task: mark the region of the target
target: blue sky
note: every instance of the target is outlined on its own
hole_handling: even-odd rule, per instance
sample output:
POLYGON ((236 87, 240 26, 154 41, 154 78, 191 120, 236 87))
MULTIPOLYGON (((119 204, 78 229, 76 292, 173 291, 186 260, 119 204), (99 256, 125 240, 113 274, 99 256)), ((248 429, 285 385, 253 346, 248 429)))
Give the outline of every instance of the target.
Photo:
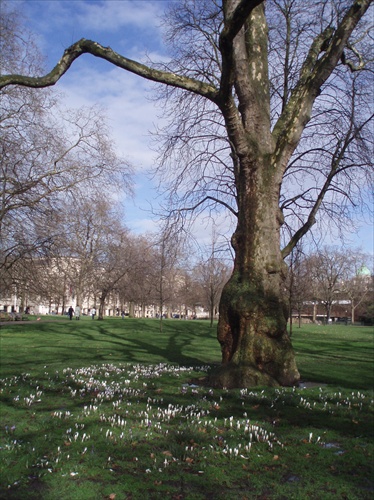
MULTIPOLYGON (((129 228, 138 233, 155 230, 155 225, 147 211, 151 204, 157 204, 155 185, 147 176, 147 170, 154 165, 155 156, 150 147, 150 137, 149 133, 160 120, 159 111, 149 97, 153 84, 86 54, 78 59, 58 83, 57 88, 64 93, 64 99, 67 107, 78 107, 84 105, 100 104, 105 110, 119 153, 131 161, 136 169, 135 199, 126 201, 125 223, 129 228)), ((167 60, 166 48, 163 44, 159 17, 168 2, 161 0, 109 0, 101 1, 79 0, 8 0, 9 4, 20 9, 25 15, 28 27, 37 37, 37 41, 42 53, 46 56, 46 66, 49 71, 61 56, 64 49, 82 37, 94 40, 117 51, 130 58, 145 62, 148 55, 153 61, 167 60)), ((361 247, 365 252, 373 253, 373 229, 369 219, 356 234, 349 235, 349 240, 352 247, 361 247)), ((196 226, 196 236, 204 244, 210 244, 211 232, 204 221, 196 226)), ((229 237, 231 230, 223 219, 216 221, 219 231, 225 231, 229 237)), ((325 243, 332 244, 328 237, 325 243)))
MULTIPOLYGON (((136 233, 143 234, 148 231, 153 232, 157 227, 150 213, 151 205, 156 207, 160 199, 156 192, 157 181, 152 181, 147 173, 155 164, 155 155, 150 146, 151 140, 150 133, 160 121, 160 110, 150 98, 153 87, 152 83, 113 66, 106 62, 85 54, 77 60, 55 87, 63 93, 66 106, 70 108, 98 104, 104 108, 119 153, 131 162, 136 171, 135 182, 135 200, 128 199, 125 203, 125 224, 136 233)), ((160 18, 168 2, 163 0, 112 0, 100 1, 78 0, 8 0, 9 5, 19 8, 25 14, 27 27, 37 36, 38 45, 46 60, 45 66, 48 71, 57 63, 65 48, 81 38, 92 39, 132 59, 146 63, 148 59, 159 62, 168 60, 165 46, 163 45, 160 24, 160 18)), ((211 239, 211 227, 206 220, 199 219, 195 226, 195 235, 201 246, 210 245, 211 239)), ((230 237, 233 227, 228 227, 227 218, 223 216, 215 221, 218 230, 230 237)))
MULTIPOLYGON (((78 59, 56 86, 63 93, 65 105, 69 108, 97 104, 103 107, 119 153, 133 164, 136 170, 135 200, 126 201, 125 223, 133 230, 140 233, 154 229, 154 225, 146 211, 155 200, 155 187, 147 175, 147 170, 154 164, 154 154, 149 145, 149 133, 158 119, 156 106, 147 97, 152 87, 147 81, 117 68, 106 62, 87 55, 78 59)), ((42 53, 46 56, 46 66, 49 71, 61 56, 65 48, 82 37, 94 40, 134 59, 143 61, 148 54, 153 60, 162 60, 164 56, 157 16, 166 4, 162 1, 152 2, 145 0, 128 1, 124 0, 99 2, 95 1, 45 0, 10 0, 10 4, 20 7, 27 19, 27 25, 37 36, 37 41, 42 53)))

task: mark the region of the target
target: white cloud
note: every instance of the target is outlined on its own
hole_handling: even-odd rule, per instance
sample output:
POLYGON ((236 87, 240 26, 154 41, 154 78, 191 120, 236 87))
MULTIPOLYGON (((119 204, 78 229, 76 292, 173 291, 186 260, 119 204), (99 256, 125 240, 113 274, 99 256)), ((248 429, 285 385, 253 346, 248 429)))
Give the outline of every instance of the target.
POLYGON ((115 1, 107 0, 103 2, 96 2, 92 3, 86 2, 81 2, 79 12, 77 18, 81 25, 91 29, 95 29, 101 32, 107 30, 116 31, 123 28, 130 27, 146 28, 149 29, 157 26, 157 16, 164 10, 165 2, 158 0, 157 2, 153 1, 138 1, 127 0, 123 1, 113 0, 115 1))
POLYGON ((156 234, 159 229, 157 222, 149 218, 145 218, 141 219, 132 219, 128 225, 131 231, 132 231, 136 234, 140 235, 151 234, 156 234))
POLYGON ((57 84, 64 95, 64 100, 66 107, 73 107, 90 106, 97 104, 103 107, 108 118, 108 122, 119 153, 129 159, 137 169, 147 169, 154 165, 154 153, 149 146, 150 138, 149 133, 153 128, 158 119, 156 106, 146 98, 150 88, 150 84, 142 79, 117 68, 111 68, 107 71, 102 71, 98 68, 85 65, 84 67, 67 75, 57 84))
POLYGON ((25 15, 28 20, 29 28, 36 34, 42 52, 47 55, 49 68, 55 64, 67 47, 81 38, 92 39, 106 46, 110 46, 115 50, 122 52, 130 58, 151 51, 161 52, 162 48, 162 37, 160 32, 159 17, 163 12, 167 2, 160 0, 153 1, 143 0, 106 0, 93 2, 81 0, 34 0, 32 1, 21 1, 16 5, 25 15))

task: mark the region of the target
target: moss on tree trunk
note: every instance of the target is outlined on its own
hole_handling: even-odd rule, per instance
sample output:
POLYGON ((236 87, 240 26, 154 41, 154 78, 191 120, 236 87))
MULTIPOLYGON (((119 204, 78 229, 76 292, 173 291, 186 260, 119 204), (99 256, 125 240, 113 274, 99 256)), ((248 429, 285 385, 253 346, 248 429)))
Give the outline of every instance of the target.
POLYGON ((265 291, 260 281, 255 279, 243 281, 235 271, 225 288, 221 300, 218 330, 218 339, 221 345, 222 353, 222 366, 211 374, 211 385, 230 388, 237 387, 266 386, 288 386, 298 384, 299 376, 291 343, 287 331, 286 307, 281 297, 269 291, 265 291))

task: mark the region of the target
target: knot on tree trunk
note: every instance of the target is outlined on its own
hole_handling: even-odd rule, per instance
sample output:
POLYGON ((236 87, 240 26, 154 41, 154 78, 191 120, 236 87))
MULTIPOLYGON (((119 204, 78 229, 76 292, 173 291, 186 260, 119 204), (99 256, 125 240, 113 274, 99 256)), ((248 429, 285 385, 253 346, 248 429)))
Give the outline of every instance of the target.
POLYGON ((296 385, 300 377, 297 369, 293 350, 287 330, 287 308, 282 297, 278 295, 276 290, 266 291, 259 280, 248 280, 244 282, 234 273, 224 290, 221 298, 218 337, 222 351, 222 366, 211 374, 211 385, 230 388, 236 387, 267 386, 285 385, 289 386, 296 385))

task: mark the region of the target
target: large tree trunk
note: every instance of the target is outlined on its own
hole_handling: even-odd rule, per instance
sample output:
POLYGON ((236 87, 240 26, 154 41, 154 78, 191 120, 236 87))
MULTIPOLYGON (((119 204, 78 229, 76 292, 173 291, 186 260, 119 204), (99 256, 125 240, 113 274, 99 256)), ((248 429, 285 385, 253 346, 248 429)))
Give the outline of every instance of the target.
POLYGON ((269 169, 261 165, 251 170, 250 185, 242 184, 239 199, 242 203, 238 225, 233 238, 233 244, 236 254, 233 273, 221 296, 218 336, 222 351, 222 366, 212 377, 213 384, 228 387, 244 387, 260 385, 293 385, 298 383, 299 377, 291 344, 287 331, 288 304, 285 283, 287 269, 283 261, 279 244, 279 233, 281 218, 274 216, 279 212, 273 204, 278 203, 278 196, 274 194, 274 186, 269 185, 267 175, 260 175, 269 169))
MULTIPOLYGON (((222 366, 212 377, 212 384, 227 387, 245 387, 259 385, 292 385, 298 383, 299 375, 287 330, 288 307, 285 280, 287 272, 280 249, 280 228, 284 220, 279 208, 279 196, 281 181, 281 166, 276 159, 276 145, 271 133, 269 86, 267 64, 267 28, 263 5, 253 10, 244 27, 233 42, 232 52, 234 57, 235 87, 239 104, 226 96, 224 104, 221 108, 232 147, 238 210, 238 224, 232 239, 235 257, 233 274, 224 288, 221 298, 218 331, 218 337, 222 351, 222 366)), ((236 1, 226 3, 233 6, 236 1)))

